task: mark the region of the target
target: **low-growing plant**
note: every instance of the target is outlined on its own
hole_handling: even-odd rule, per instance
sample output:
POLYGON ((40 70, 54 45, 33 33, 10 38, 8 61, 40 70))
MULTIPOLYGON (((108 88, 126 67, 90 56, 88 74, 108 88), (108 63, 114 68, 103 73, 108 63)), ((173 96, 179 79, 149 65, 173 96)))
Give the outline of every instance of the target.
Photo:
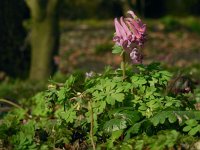
MULTIPOLYGON (((116 34, 113 40, 117 43, 113 48, 113 53, 121 54, 122 58, 121 68, 115 69, 107 67, 104 72, 100 74, 93 72, 86 73, 85 76, 76 74, 71 76, 63 83, 51 81, 46 91, 39 93, 30 100, 33 105, 28 108, 22 108, 17 105, 11 104, 17 108, 8 113, 4 118, 0 125, 0 139, 3 147, 20 150, 35 149, 41 149, 41 150, 58 148, 63 149, 133 149, 150 149, 154 150, 169 149, 176 149, 188 147, 198 140, 200 128, 200 112, 196 110, 194 106, 195 101, 188 96, 192 95, 180 92, 175 93, 171 90, 174 82, 168 82, 172 79, 172 74, 161 67, 159 63, 152 63, 148 65, 141 64, 143 57, 139 50, 145 41, 145 35, 146 27, 136 15, 131 11, 128 12, 132 16, 128 18, 123 18, 119 21, 115 19, 116 34), (128 65, 126 62, 126 55, 128 53, 134 65, 128 65)), ((0 101, 9 103, 8 101, 1 99, 0 101)))

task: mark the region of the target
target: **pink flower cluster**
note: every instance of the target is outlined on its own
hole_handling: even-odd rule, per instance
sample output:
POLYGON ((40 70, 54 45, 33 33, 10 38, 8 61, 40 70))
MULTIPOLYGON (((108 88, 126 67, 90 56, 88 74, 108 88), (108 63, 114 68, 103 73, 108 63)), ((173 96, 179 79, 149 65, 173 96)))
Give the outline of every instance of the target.
POLYGON ((131 16, 125 18, 121 17, 119 21, 118 20, 116 17, 114 21, 116 31, 114 36, 113 41, 118 45, 123 47, 123 49, 129 53, 133 63, 142 63, 142 58, 143 58, 138 49, 138 47, 144 46, 142 45, 144 44, 146 37, 146 25, 142 23, 142 21, 135 15, 133 11, 128 11, 127 13, 131 16))

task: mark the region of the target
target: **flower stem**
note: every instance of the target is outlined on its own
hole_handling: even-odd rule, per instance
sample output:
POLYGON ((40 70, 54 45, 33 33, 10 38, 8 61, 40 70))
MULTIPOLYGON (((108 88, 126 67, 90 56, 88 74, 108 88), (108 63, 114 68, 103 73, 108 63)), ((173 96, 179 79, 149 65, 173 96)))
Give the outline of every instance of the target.
POLYGON ((126 77, 125 72, 125 52, 123 50, 122 55, 122 60, 121 67, 123 75, 123 81, 126 77))

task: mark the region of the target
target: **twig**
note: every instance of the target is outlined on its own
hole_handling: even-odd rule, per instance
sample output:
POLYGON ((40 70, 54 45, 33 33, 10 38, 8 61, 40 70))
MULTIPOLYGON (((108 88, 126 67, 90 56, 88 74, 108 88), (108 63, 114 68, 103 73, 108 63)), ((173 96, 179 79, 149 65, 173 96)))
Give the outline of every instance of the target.
MULTIPOLYGON (((0 99, 0 102, 3 102, 11 105, 19 109, 26 110, 23 108, 19 105, 15 103, 5 99, 0 99)), ((31 116, 29 116, 29 115, 26 111, 25 115, 29 118, 31 118, 31 116)))
POLYGON ((93 130, 94 122, 93 109, 91 103, 92 102, 89 102, 89 106, 91 113, 91 118, 90 131, 90 135, 91 143, 93 147, 93 150, 97 150, 96 149, 93 137, 93 130))
POLYGON ((175 84, 180 78, 182 74, 180 71, 177 76, 176 78, 175 76, 175 79, 170 81, 166 89, 165 94, 166 96, 171 90, 172 92, 172 90, 175 85, 175 84))
POLYGON ((0 99, 0 102, 3 102, 11 105, 17 108, 22 109, 24 109, 22 107, 15 103, 5 99, 0 99))

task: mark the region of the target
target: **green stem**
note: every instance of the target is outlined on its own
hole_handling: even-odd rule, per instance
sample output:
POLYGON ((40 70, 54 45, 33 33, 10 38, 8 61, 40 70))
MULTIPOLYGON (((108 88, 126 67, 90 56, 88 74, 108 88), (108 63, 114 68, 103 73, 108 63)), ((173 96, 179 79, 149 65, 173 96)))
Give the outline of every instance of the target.
MULTIPOLYGON (((26 110, 23 108, 19 105, 15 103, 5 99, 0 99, 0 102, 3 102, 11 105, 19 109, 21 109, 26 110)), ((29 116, 29 115, 26 111, 25 115, 29 118, 31 118, 31 116, 29 116)))
POLYGON ((123 75, 123 81, 126 77, 125 72, 125 52, 122 52, 122 62, 121 67, 123 75))
POLYGON ((22 109, 24 109, 22 107, 15 103, 5 99, 0 99, 0 102, 3 102, 11 105, 17 108, 22 109))
POLYGON ((93 111, 92 107, 91 102, 89 102, 89 106, 91 113, 91 118, 90 131, 90 135, 91 143, 93 147, 93 150, 97 150, 96 149, 93 137, 93 133, 94 121, 93 111))

